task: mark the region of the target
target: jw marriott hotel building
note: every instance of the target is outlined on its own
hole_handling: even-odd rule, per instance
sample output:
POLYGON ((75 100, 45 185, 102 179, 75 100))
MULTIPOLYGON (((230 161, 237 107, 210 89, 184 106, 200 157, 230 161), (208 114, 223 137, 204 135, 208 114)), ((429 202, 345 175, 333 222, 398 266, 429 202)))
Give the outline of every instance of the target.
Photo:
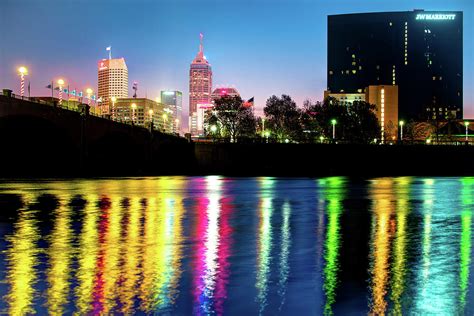
POLYGON ((398 85, 398 101, 399 107, 398 116, 400 120, 463 118, 463 12, 431 12, 420 10, 415 11, 332 15, 328 17, 328 56, 327 65, 328 91, 335 93, 362 93, 366 87, 373 85, 398 85))

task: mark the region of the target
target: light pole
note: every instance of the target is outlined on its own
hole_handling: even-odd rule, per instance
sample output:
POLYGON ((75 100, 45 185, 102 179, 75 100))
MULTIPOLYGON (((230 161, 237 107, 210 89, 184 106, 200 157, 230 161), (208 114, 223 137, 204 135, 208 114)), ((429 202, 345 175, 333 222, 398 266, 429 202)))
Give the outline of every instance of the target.
POLYGON ((154 112, 151 108, 148 112, 149 115, 150 127, 151 132, 153 129, 153 114, 154 112))
POLYGON ((465 140, 467 143, 468 139, 468 130, 469 130, 468 128, 470 123, 467 121, 464 122, 465 128, 465 140))
POLYGON ((403 130, 404 122, 402 119, 399 123, 400 127, 400 141, 403 141, 403 130))
POLYGON ((62 105, 63 97, 63 95, 62 95, 64 83, 65 83, 63 79, 59 79, 57 82, 59 90, 58 92, 59 104, 60 105, 62 105))
POLYGON ((175 120, 176 129, 176 133, 179 134, 180 130, 180 129, 179 125, 180 121, 177 117, 175 120))
POLYGON ((117 99, 115 98, 117 97, 111 97, 112 107, 112 120, 115 120, 115 103, 117 99))
POLYGON ((26 67, 22 66, 18 68, 18 71, 20 75, 20 95, 23 99, 24 93, 24 76, 28 75, 28 69, 26 67))
POLYGON ((265 131, 266 142, 268 143, 268 140, 270 135, 270 131, 266 130, 268 131, 265 131))
POLYGON ((166 132, 166 125, 167 119, 168 117, 166 113, 165 113, 162 115, 163 119, 163 131, 166 132))
POLYGON ((88 103, 87 104, 90 110, 91 102, 91 98, 93 91, 91 88, 87 88, 86 91, 87 96, 88 100, 88 103))
POLYGON ((135 113, 137 105, 134 103, 131 104, 132 112, 132 125, 136 124, 135 123, 136 117, 135 118, 135 113))
POLYGON ((335 127, 337 123, 336 119, 332 119, 331 121, 332 127, 332 137, 334 141, 335 139, 335 127))

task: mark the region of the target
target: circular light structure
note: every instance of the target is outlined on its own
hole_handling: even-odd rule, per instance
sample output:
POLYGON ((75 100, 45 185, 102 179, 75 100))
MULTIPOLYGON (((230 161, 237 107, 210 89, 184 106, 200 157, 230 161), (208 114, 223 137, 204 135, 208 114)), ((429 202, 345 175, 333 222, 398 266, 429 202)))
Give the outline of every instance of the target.
POLYGON ((18 68, 18 72, 22 75, 27 75, 28 73, 28 69, 24 66, 22 66, 18 68))
POLYGON ((93 91, 91 88, 87 88, 86 90, 86 94, 88 95, 92 95, 93 91))
POLYGON ((402 119, 399 123, 400 126, 403 126, 404 125, 404 121, 402 119))
POLYGON ((466 127, 469 126, 470 123, 467 121, 465 121, 464 124, 466 127))
POLYGON ((134 103, 131 104, 132 109, 136 109, 137 105, 134 103))
POLYGON ((336 125, 337 122, 336 119, 332 119, 331 122, 332 125, 336 125))
POLYGON ((111 97, 111 101, 115 103, 117 99, 116 97, 111 97))
POLYGON ((64 81, 63 79, 58 79, 57 83, 58 83, 59 86, 63 86, 65 82, 64 81))
POLYGON ((148 112, 150 116, 152 116, 154 112, 153 111, 151 108, 148 112))
POLYGON ((217 126, 216 125, 212 125, 210 129, 211 129, 211 132, 215 133, 217 130, 217 126))

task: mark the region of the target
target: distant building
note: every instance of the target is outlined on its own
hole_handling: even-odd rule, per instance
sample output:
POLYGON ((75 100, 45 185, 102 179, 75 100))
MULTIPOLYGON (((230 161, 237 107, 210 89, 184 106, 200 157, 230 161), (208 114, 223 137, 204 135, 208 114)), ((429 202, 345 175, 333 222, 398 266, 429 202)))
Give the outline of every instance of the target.
POLYGON ((104 105, 102 114, 108 114, 109 104, 110 98, 114 97, 117 98, 128 98, 128 70, 124 58, 119 58, 117 59, 103 59, 98 62, 98 85, 97 98, 102 100, 101 104, 104 105))
POLYGON ((182 92, 178 91, 161 91, 160 99, 163 104, 168 107, 170 111, 172 126, 173 133, 179 133, 181 124, 182 116, 182 92))
POLYGON ((330 91, 325 90, 327 91, 324 91, 324 100, 328 97, 330 97, 334 98, 338 100, 340 104, 345 105, 350 105, 355 101, 365 101, 365 93, 346 93, 342 92, 338 93, 333 93, 330 91))
POLYGON ((189 127, 191 135, 196 136, 197 134, 197 118, 198 104, 211 104, 212 72, 211 66, 204 55, 203 48, 203 35, 200 33, 200 44, 199 51, 195 58, 190 65, 189 80, 189 127))
POLYGON ((327 91, 324 92, 324 97, 334 97, 340 104, 348 106, 352 105, 356 101, 364 101, 376 106, 376 110, 375 113, 380 124, 381 132, 380 136, 383 141, 387 141, 396 140, 398 137, 398 127, 399 121, 398 110, 399 106, 398 101, 398 85, 380 85, 378 86, 372 85, 363 89, 364 93, 343 93, 345 92, 334 93, 327 91))
POLYGON ((115 109, 114 117, 116 121, 128 123, 132 123, 132 121, 137 125, 149 128, 151 122, 153 121, 154 128, 168 133, 172 133, 172 123, 170 124, 167 114, 165 110, 166 106, 164 104, 145 98, 121 98, 116 100, 114 109, 115 109))
POLYGON ((215 88, 211 95, 211 101, 214 102, 215 100, 224 96, 229 96, 233 97, 236 96, 240 96, 240 95, 236 88, 230 87, 217 87, 219 88, 215 88))
POLYGON ((406 120, 412 119, 419 120, 454 117, 460 119, 463 113, 463 12, 431 12, 420 10, 414 11, 332 15, 328 16, 327 87, 329 91, 348 94, 362 93, 364 88, 372 85, 377 86, 399 85, 399 118, 406 120))

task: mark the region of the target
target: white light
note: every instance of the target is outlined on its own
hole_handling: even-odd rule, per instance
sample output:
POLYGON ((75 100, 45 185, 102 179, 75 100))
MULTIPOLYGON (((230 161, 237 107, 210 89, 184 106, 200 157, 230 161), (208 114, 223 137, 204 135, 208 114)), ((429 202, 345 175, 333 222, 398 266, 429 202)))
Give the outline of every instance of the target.
POLYGON ((455 14, 417 14, 416 19, 417 20, 454 20, 456 16, 455 14))

